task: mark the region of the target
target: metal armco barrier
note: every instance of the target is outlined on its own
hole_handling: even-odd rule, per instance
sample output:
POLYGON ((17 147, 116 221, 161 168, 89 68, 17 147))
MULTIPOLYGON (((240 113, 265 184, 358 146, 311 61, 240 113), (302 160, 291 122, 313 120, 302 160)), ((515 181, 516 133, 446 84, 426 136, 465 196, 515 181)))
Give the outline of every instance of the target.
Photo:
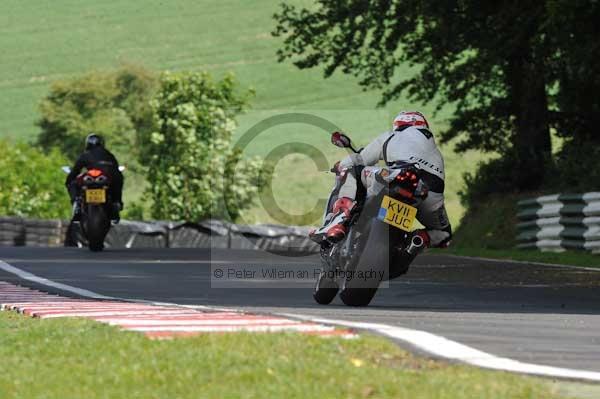
MULTIPOLYGON (((105 245, 110 248, 214 248, 255 249, 277 252, 282 251, 286 252, 313 253, 319 251, 319 246, 308 239, 308 227, 301 227, 270 225, 239 225, 218 220, 207 220, 199 223, 183 222, 146 222, 124 221, 112 227, 105 241, 105 245)), ((82 236, 77 223, 70 226, 68 221, 27 219, 16 217, 0 217, 0 246, 41 246, 45 247, 72 246, 80 246, 85 244, 85 240, 82 236)))
POLYGON ((517 236, 518 248, 536 248, 546 251, 561 251, 567 249, 577 249, 590 251, 594 253, 600 253, 600 192, 592 192, 583 194, 562 194, 543 196, 518 202, 518 215, 517 236))

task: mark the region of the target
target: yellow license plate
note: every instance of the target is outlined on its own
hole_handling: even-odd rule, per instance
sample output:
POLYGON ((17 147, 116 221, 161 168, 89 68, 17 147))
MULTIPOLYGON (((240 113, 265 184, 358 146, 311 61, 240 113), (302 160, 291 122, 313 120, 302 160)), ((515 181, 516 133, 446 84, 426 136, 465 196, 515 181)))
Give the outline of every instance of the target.
POLYGON ((95 204, 101 204, 106 203, 106 190, 104 189, 87 189, 85 193, 86 197, 86 203, 95 204))
POLYGON ((388 224, 408 232, 411 230, 417 214, 417 208, 394 199, 386 195, 382 201, 378 216, 379 219, 388 224))

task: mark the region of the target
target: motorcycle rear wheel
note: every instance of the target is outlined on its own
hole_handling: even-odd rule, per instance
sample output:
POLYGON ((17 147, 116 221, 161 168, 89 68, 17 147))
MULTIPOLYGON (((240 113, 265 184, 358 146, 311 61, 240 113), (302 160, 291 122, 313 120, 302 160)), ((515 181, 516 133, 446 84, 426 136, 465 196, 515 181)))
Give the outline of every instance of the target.
POLYGON ((389 267, 390 257, 389 228, 384 223, 377 220, 373 220, 370 227, 366 244, 360 254, 360 258, 356 266, 353 271, 355 274, 361 271, 366 273, 371 272, 375 272, 375 277, 368 280, 362 280, 358 278, 346 279, 344 285, 340 294, 340 298, 345 305, 358 307, 367 306, 371 302, 377 291, 382 280, 378 277, 379 269, 384 272, 386 267, 389 267))
POLYGON ((89 206, 89 207, 85 216, 86 220, 85 223, 86 225, 85 230, 87 237, 89 250, 93 252, 98 252, 104 250, 104 240, 110 227, 110 222, 108 215, 104 206, 89 206))

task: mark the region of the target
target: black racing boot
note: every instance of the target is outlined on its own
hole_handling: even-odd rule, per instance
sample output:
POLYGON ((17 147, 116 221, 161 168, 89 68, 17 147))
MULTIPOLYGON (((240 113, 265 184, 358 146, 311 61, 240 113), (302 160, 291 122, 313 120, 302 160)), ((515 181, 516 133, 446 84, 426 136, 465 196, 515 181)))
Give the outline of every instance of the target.
POLYGON ((82 212, 81 205, 81 200, 80 198, 76 198, 72 205, 72 221, 80 221, 82 212))
POLYGON ((336 243, 344 239, 348 230, 347 223, 350 216, 350 210, 355 206, 355 201, 346 197, 342 197, 337 200, 334 205, 331 213, 327 215, 325 225, 319 229, 311 230, 309 233, 309 238, 316 243, 321 243, 326 240, 332 243, 336 243))
POLYGON ((114 224, 118 224, 120 221, 120 212, 123 208, 123 204, 120 202, 113 202, 112 205, 112 215, 111 219, 114 224))

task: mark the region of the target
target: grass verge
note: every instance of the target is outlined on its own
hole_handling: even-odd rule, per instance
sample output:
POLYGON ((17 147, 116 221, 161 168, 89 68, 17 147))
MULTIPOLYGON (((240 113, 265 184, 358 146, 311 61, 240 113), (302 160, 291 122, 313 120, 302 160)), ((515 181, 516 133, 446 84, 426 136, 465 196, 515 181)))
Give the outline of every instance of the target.
POLYGON ((116 328, 82 319, 41 320, 27 318, 14 313, 0 312, 0 398, 170 398, 277 397, 298 398, 351 397, 408 398, 563 398, 559 385, 549 381, 499 372, 492 372, 460 365, 452 365, 415 357, 382 338, 367 336, 354 340, 330 339, 294 334, 214 334, 169 341, 151 341, 136 333, 119 332, 116 328))

